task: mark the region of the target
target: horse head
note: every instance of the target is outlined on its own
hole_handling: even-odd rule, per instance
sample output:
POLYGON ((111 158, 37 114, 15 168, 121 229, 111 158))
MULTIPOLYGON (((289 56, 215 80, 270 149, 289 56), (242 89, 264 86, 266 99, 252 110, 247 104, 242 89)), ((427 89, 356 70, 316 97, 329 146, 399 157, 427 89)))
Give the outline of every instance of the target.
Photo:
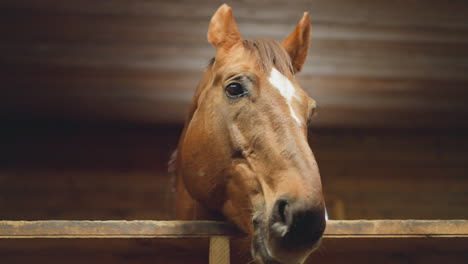
POLYGON ((325 228, 325 210, 320 177, 317 163, 308 143, 308 124, 316 106, 315 101, 306 94, 295 80, 295 74, 301 70, 307 56, 310 37, 309 15, 305 13, 294 31, 280 43, 272 40, 243 40, 229 6, 223 4, 212 17, 208 32, 208 40, 216 49, 216 55, 207 68, 195 93, 189 115, 179 145, 176 163, 179 197, 177 209, 180 215, 198 210, 198 215, 191 218, 205 218, 218 212, 251 237, 251 252, 254 258, 261 263, 302 263, 319 244, 325 228), (182 201, 189 196, 192 202, 182 201), (209 213, 201 215, 202 210, 209 213))

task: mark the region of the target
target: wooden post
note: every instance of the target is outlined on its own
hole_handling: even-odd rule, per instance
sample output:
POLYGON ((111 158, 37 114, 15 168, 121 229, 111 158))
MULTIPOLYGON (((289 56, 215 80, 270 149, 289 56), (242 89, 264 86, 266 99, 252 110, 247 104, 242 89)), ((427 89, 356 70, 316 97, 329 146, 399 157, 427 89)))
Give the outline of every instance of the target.
POLYGON ((230 262, 230 252, 229 237, 225 236, 214 236, 210 238, 209 259, 209 264, 229 264, 230 262))

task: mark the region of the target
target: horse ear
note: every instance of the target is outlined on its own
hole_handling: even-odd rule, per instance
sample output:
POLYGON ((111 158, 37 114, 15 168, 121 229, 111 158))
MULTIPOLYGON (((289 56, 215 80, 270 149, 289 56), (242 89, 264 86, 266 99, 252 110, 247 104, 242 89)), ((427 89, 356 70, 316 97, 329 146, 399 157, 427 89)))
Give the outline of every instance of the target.
POLYGON ((223 3, 218 9, 213 16, 210 23, 208 32, 207 36, 210 43, 218 49, 222 48, 228 51, 232 46, 241 41, 241 36, 236 23, 233 16, 232 9, 227 5, 223 3))
POLYGON ((286 38, 282 42, 283 48, 287 51, 290 56, 291 60, 295 73, 300 72, 305 61, 308 53, 309 44, 310 40, 310 28, 311 28, 309 15, 306 11, 298 24, 293 32, 286 38))

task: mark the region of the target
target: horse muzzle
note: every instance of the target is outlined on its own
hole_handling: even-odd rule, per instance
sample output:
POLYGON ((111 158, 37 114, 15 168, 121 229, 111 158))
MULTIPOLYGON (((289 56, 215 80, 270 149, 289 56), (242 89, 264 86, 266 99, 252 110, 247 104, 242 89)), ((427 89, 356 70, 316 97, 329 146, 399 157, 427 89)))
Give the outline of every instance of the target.
POLYGON ((255 230, 252 242, 252 254, 258 262, 266 264, 277 264, 281 263, 288 264, 302 264, 306 259, 319 245, 326 225, 324 202, 314 203, 312 207, 310 202, 305 201, 282 198, 276 201, 273 207, 272 212, 266 221, 260 221, 254 218, 254 228, 255 230))

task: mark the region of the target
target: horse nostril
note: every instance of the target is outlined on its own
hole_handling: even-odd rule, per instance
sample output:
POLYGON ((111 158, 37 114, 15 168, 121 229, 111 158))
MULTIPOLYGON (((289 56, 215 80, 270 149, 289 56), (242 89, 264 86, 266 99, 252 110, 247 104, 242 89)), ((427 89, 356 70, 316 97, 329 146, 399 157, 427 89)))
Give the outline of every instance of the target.
POLYGON ((321 208, 304 208, 298 207, 292 214, 292 219, 287 237, 285 237, 285 242, 290 245, 301 245, 312 244, 319 240, 323 233, 325 228, 326 223, 324 214, 324 210, 321 208))
POLYGON ((277 209, 278 211, 279 219, 282 223, 287 224, 287 215, 286 217, 288 204, 285 200, 280 200, 279 202, 278 200, 278 205, 277 209))
POLYGON ((318 241, 322 235, 326 224, 325 219, 323 206, 311 206, 311 203, 288 199, 278 199, 275 204, 272 210, 270 231, 274 238, 281 238, 282 247, 297 247, 311 245, 318 241))
POLYGON ((254 218, 252 222, 253 222, 253 226, 256 231, 260 226, 260 221, 256 218, 254 218))
POLYGON ((277 200, 273 208, 273 211, 271 221, 271 230, 274 231, 275 235, 280 237, 284 237, 287 234, 289 227, 288 223, 290 222, 289 209, 289 203, 284 199, 279 199, 281 200, 277 200))

